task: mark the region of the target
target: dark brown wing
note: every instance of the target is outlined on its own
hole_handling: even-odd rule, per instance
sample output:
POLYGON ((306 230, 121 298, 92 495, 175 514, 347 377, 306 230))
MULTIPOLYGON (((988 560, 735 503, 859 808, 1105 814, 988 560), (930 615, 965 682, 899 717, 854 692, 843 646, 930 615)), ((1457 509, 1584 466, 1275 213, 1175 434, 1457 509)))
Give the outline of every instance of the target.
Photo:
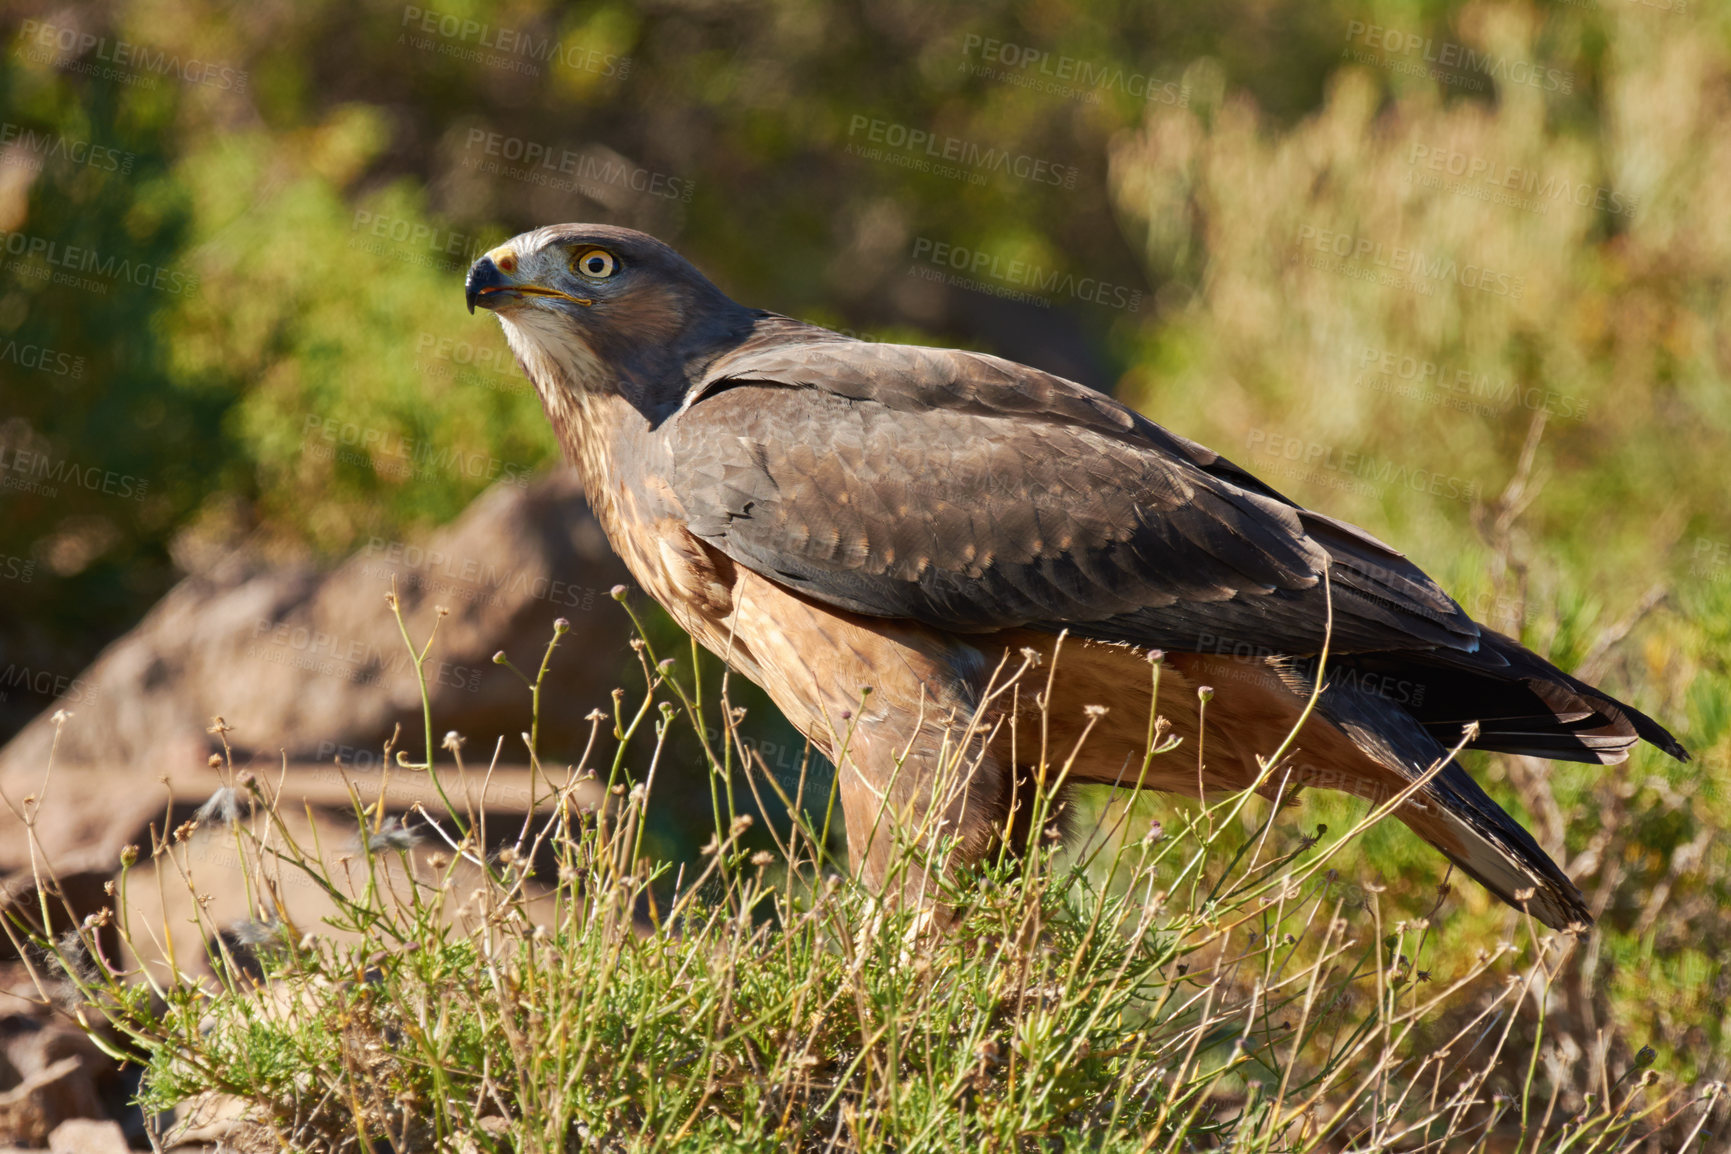
POLYGON ((1300 509, 1235 466, 1085 387, 1002 359, 965 352, 858 342, 787 324, 717 361, 664 429, 672 455, 672 486, 694 532, 737 561, 829 605, 876 616, 910 618, 960 632, 1031 626, 1174 649, 1307 654, 1322 646, 1328 613, 1321 573, 1330 571, 1337 653, 1433 647, 1471 651, 1479 629, 1430 579, 1398 553, 1354 528, 1300 509))

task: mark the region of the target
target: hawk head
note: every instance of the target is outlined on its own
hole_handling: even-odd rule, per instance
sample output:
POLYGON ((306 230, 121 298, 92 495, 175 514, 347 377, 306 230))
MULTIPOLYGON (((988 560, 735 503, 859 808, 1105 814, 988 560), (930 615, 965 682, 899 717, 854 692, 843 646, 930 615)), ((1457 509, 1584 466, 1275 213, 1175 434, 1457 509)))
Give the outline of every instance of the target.
POLYGON ((512 348, 539 389, 560 386, 576 391, 623 392, 634 400, 667 400, 653 395, 686 378, 685 367, 707 351, 734 343, 760 313, 734 303, 673 249, 646 234, 619 227, 565 223, 522 233, 487 253, 472 265, 466 279, 466 301, 472 314, 477 304, 496 313, 512 348))

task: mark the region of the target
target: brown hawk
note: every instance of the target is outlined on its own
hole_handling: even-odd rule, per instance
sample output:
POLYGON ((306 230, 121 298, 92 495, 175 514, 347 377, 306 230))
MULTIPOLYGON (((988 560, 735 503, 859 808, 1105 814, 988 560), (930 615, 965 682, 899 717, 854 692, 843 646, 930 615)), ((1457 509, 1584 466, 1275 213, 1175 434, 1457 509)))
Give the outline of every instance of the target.
MULTIPOLYGON (((1660 724, 1476 622, 1405 556, 1356 527, 1300 507, 1224 458, 1089 388, 1013 362, 973 352, 865 342, 731 300, 670 247, 631 229, 570 223, 521 234, 474 263, 466 279, 467 304, 495 311, 610 539, 644 589, 704 645, 763 687, 797 728, 837 763, 851 855, 865 878, 882 881, 894 834, 928 820, 954 837, 958 857, 973 861, 1011 836, 1042 757, 1061 764, 1092 725, 1067 782, 1133 785, 1188 794, 1251 787, 1312 696, 1326 637, 1325 687, 1294 748, 1260 788, 1310 784, 1388 800, 1423 777, 1454 744, 1557 759, 1616 764, 1643 738, 1680 759, 1688 754, 1660 724), (1145 766, 1153 650, 1164 651, 1158 707, 1182 745, 1145 766), (1029 648, 1056 668, 1011 679, 1029 648)), ((1492 892, 1558 929, 1592 920, 1574 883, 1459 765, 1449 763, 1396 809, 1396 816, 1492 892)))

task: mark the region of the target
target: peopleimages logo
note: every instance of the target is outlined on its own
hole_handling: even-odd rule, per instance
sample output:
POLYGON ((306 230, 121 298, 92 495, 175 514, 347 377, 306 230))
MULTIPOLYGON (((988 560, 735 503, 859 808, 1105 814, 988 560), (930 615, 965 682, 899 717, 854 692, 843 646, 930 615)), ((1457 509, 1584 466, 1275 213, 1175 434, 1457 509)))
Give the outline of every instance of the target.
POLYGON ((1366 345, 1359 354, 1360 381, 1379 391, 1402 392, 1401 386, 1409 386, 1418 396, 1429 390, 1463 402, 1457 408, 1473 402, 1483 402, 1487 413, 1503 412, 1517 406, 1532 411, 1543 411, 1565 419, 1584 419, 1589 407, 1585 399, 1544 387, 1524 385, 1510 378, 1494 378, 1489 374, 1366 345))
POLYGON ((915 260, 964 273, 972 277, 984 277, 1048 296, 1063 296, 1087 303, 1128 311, 1138 309, 1143 295, 1140 290, 1090 277, 1082 277, 1017 259, 1005 259, 997 254, 918 236, 911 253, 915 260))
POLYGON ((851 116, 846 153, 874 160, 885 160, 922 171, 929 166, 959 166, 979 174, 991 173, 1074 190, 1080 169, 1038 158, 902 124, 857 114, 851 116))
POLYGON ((474 692, 479 691, 484 668, 459 665, 434 657, 417 670, 415 663, 395 645, 384 645, 365 638, 346 637, 293 622, 256 619, 251 640, 245 651, 246 656, 324 676, 330 676, 356 684, 378 685, 411 672, 423 673, 429 685, 454 688, 474 692))
POLYGON ((78 676, 70 676, 52 671, 11 663, 0 674, 0 700, 5 700, 12 689, 73 704, 93 702, 97 695, 97 689, 89 680, 78 676))
POLYGON ((1181 81, 1164 80, 1109 64, 1104 64, 970 33, 964 38, 963 55, 969 59, 977 55, 985 66, 962 65, 967 72, 1046 91, 1092 95, 1097 103, 1099 90, 1115 91, 1142 101, 1187 107, 1190 91, 1181 81))
POLYGON ((606 602, 605 589, 577 585, 519 567, 502 569, 496 560, 458 555, 374 536, 362 552, 361 572, 368 576, 402 579, 406 588, 480 604, 494 604, 505 594, 545 601, 556 606, 585 611, 592 610, 598 600, 606 602))
POLYGON ((99 36, 74 28, 27 18, 21 25, 19 35, 28 53, 39 60, 51 53, 81 61, 88 54, 101 63, 136 72, 175 77, 185 82, 236 92, 246 92, 249 73, 220 62, 204 61, 190 57, 183 60, 179 54, 122 39, 99 36))
POLYGON ((432 225, 423 221, 360 210, 356 210, 352 219, 349 247, 401 262, 447 271, 464 268, 506 238, 502 234, 492 239, 432 225))
POLYGON ((463 165, 484 173, 494 173, 530 183, 582 193, 598 200, 608 187, 685 203, 692 201, 695 182, 591 153, 476 127, 468 130, 463 165))
POLYGON ((0 446, 0 488, 30 492, 49 497, 59 496, 59 485, 68 485, 125 499, 144 500, 149 491, 149 480, 94 465, 86 465, 64 458, 57 458, 42 452, 0 446))
POLYGON ((1544 67, 1529 61, 1508 59, 1494 53, 1482 52, 1452 41, 1441 41, 1419 34, 1353 20, 1348 23, 1346 38, 1349 44, 1357 42, 1368 48, 1399 56, 1413 57, 1440 68, 1479 74, 1501 83, 1523 85, 1564 94, 1572 94, 1574 86, 1573 76, 1564 70, 1544 67))
MULTIPOLYGON (((93 248, 69 245, 44 237, 15 232, 0 232, 0 254, 21 260, 40 259, 45 267, 44 279, 105 293, 108 286, 81 274, 91 274, 109 281, 156 289, 178 295, 195 296, 200 288, 198 275, 112 255, 105 256, 93 248)), ((31 275, 29 268, 20 268, 23 275, 31 275)))
POLYGON ((1366 454, 1255 427, 1248 432, 1246 446, 1254 456, 1271 460, 1278 473, 1373 496, 1388 487, 1404 488, 1422 494, 1455 500, 1472 501, 1483 496, 1479 483, 1421 468, 1416 468, 1366 454))
POLYGON ((1444 147, 1433 147, 1414 142, 1410 147, 1408 183, 1417 182, 1449 191, 1464 191, 1478 184, 1497 192, 1519 193, 1531 198, 1525 202, 1513 198, 1507 203, 1543 214, 1550 203, 1566 201, 1583 208, 1590 207, 1613 214, 1633 215, 1638 207, 1638 198, 1618 190, 1540 172, 1536 169, 1511 165, 1444 147), (1424 172, 1460 178, 1459 186, 1439 180, 1427 184, 1422 178, 1424 172))
MULTIPOLYGON (((630 57, 607 53, 576 44, 566 44, 553 37, 539 37, 534 34, 489 24, 485 22, 413 6, 405 6, 401 24, 405 36, 412 32, 446 41, 438 50, 443 54, 480 63, 500 65, 505 57, 518 57, 529 65, 516 70, 539 74, 538 65, 555 61, 572 70, 623 77, 629 74, 632 62, 630 57)), ((412 47, 429 48, 432 44, 410 40, 412 47)))
POLYGON ((5 150, 0 156, 0 166, 19 166, 38 170, 50 160, 62 160, 101 171, 131 174, 136 158, 134 153, 50 132, 40 132, 9 121, 0 121, 0 144, 5 150))
POLYGON ((28 344, 14 340, 0 341, 0 364, 10 364, 23 368, 77 379, 83 376, 86 359, 80 355, 76 356, 44 346, 28 344))
POLYGON ((312 459, 334 460, 372 470, 380 475, 409 479, 424 479, 440 476, 456 476, 507 483, 522 488, 529 484, 530 467, 500 459, 483 452, 436 446, 399 433, 308 413, 303 422, 303 451, 312 459))
POLYGON ((1336 258, 1348 265, 1356 264, 1437 282, 1451 283, 1466 289, 1518 300, 1524 295, 1525 278, 1474 264, 1460 264, 1451 257, 1427 255, 1421 251, 1394 245, 1387 245, 1350 233, 1301 225, 1293 243, 1302 251, 1307 249, 1336 258))
POLYGON ((1715 582, 1724 582, 1731 579, 1731 543, 1705 538, 1697 538, 1694 542, 1690 571, 1693 576, 1715 582))

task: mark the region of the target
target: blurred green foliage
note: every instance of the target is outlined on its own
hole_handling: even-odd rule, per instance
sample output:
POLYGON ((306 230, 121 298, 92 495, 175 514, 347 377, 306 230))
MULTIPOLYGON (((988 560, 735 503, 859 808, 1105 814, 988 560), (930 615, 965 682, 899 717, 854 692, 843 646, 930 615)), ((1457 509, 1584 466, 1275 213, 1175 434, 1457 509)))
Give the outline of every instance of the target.
MULTIPOLYGON (((1685 768, 1644 750, 1621 769, 1475 762, 1511 807, 1556 807, 1554 838, 1609 925, 1585 972, 1588 1025, 1637 1032, 1696 1073, 1726 1076, 1731 810, 1721 785, 1731 753, 1731 389, 1727 389, 1731 231, 1721 193, 1731 174, 1731 16, 1713 6, 1605 1, 1564 4, 1190 3, 599 3, 226 5, 189 0, 123 0, 101 9, 11 4, 0 18, 0 521, 0 663, 73 675, 186 570, 235 545, 335 559, 372 535, 398 539, 450 518, 496 478, 552 466, 557 448, 490 320, 464 314, 460 280, 469 258, 518 230, 591 218, 644 228, 672 241, 739 299, 871 336, 983 347, 1117 391, 1166 425, 1217 448, 1296 497, 1403 545, 1473 611, 1673 724, 1698 757, 1685 768), (1502 501, 1540 411, 1547 414, 1525 490, 1502 501), (32 460, 74 480, 29 486, 32 460), (1073 286, 1083 280, 1124 290, 1104 303, 1073 286), (28 368, 27 348, 71 358, 28 368), (103 274, 116 260, 152 275, 103 274)), ((1438 861, 1404 831, 1384 826, 1368 852, 1416 914, 1438 861)), ((11 691, 0 706, 6 732, 52 697, 11 691)), ((1479 930, 1505 918, 1468 886, 1457 899, 1479 930)), ((1349 803, 1317 798, 1306 812, 1325 818, 1349 803)))

